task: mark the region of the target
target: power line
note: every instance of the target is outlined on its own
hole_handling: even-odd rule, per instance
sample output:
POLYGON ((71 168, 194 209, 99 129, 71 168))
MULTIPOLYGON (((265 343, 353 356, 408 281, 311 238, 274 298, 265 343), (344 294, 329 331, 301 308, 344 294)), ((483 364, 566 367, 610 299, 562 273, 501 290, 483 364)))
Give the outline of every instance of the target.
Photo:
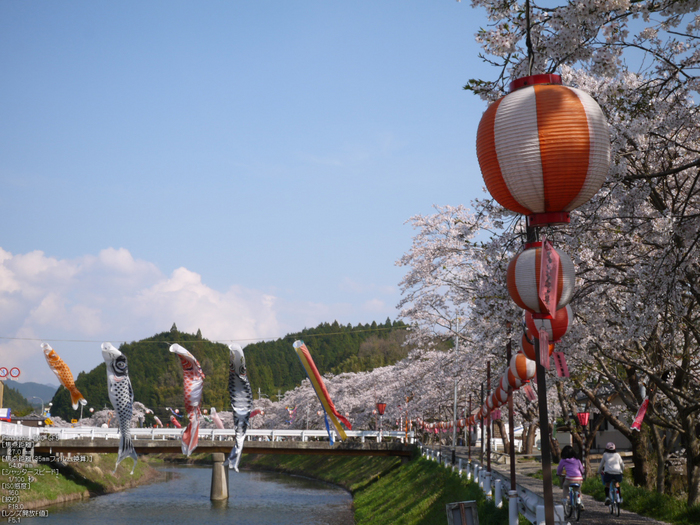
MULTIPOLYGON (((381 327, 340 332, 336 332, 312 334, 303 334, 299 332, 282 336, 267 337, 240 339, 218 339, 210 342, 216 343, 235 342, 258 341, 263 341, 284 339, 303 335, 305 338, 344 335, 356 333, 384 331, 397 329, 408 328, 408 326, 400 327, 395 327, 381 327)), ((101 343, 107 341, 130 344, 129 340, 112 339, 108 338, 97 340, 67 339, 49 338, 27 338, 0 336, 0 340, 34 341, 51 342, 95 343, 101 343)), ((199 339, 188 341, 140 341, 139 344, 170 344, 178 342, 195 342, 199 339)))

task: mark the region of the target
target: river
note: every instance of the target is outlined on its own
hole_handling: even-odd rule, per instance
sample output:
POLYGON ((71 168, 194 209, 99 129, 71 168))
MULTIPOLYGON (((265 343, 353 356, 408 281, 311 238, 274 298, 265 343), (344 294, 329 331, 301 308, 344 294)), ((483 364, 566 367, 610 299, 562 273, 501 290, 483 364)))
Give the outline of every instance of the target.
POLYGON ((176 466, 159 469, 166 473, 166 481, 61 506, 50 507, 48 521, 57 523, 84 524, 184 524, 188 523, 254 525, 289 525, 302 523, 312 525, 349 525, 354 523, 351 495, 343 489, 314 480, 274 473, 246 471, 229 473, 229 501, 215 504, 209 500, 211 468, 195 466, 176 466))

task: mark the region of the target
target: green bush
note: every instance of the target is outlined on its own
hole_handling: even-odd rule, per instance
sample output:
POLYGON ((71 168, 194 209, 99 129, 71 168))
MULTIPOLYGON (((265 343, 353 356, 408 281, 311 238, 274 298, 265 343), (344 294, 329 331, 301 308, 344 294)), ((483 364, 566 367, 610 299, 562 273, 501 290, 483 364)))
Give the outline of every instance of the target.
MULTIPOLYGON (((655 491, 650 491, 642 487, 636 487, 624 478, 620 488, 623 500, 622 508, 641 515, 678 525, 688 525, 700 523, 700 506, 689 507, 685 501, 666 494, 661 494, 655 491)), ((604 501, 605 497, 604 486, 599 476, 592 476, 585 480, 582 486, 582 491, 600 501, 604 501)))

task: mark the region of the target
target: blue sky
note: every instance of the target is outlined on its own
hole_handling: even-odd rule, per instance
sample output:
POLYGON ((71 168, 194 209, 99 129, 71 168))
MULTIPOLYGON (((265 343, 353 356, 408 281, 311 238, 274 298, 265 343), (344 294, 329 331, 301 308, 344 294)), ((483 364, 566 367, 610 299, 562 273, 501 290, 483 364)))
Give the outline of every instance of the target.
POLYGON ((0 340, 0 365, 19 364, 23 380, 52 381, 35 339, 49 340, 76 373, 100 363, 99 340, 135 340, 169 329, 173 321, 186 332, 201 328, 205 337, 224 341, 274 337, 325 321, 357 324, 397 317, 398 284, 405 271, 394 264, 410 247, 413 230, 404 222, 413 215, 431 213, 433 204, 465 204, 481 194, 482 181, 475 154, 475 131, 486 104, 461 88, 471 77, 492 78, 495 72, 480 62, 474 33, 487 22, 482 12, 452 0, 390 1, 376 2, 238 2, 0 2, 0 221, 0 336, 13 339, 0 340))

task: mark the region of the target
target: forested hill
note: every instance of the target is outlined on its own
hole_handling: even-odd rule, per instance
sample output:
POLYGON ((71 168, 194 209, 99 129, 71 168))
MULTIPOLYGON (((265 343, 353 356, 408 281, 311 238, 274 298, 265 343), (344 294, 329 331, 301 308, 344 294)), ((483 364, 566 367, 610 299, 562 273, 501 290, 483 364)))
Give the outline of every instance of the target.
POLYGON ((26 415, 32 411, 32 408, 28 400, 18 391, 4 384, 3 393, 3 401, 2 406, 6 408, 11 408, 12 416, 21 416, 26 415))
MULTIPOLYGON (((408 350, 403 346, 406 326, 402 323, 388 319, 382 324, 374 323, 356 326, 324 323, 316 327, 273 341, 250 344, 244 347, 249 378, 256 397, 258 390, 275 400, 279 389, 282 393, 299 385, 306 375, 292 346, 296 339, 304 340, 321 374, 364 371, 394 363, 406 356, 408 350)), ((179 408, 184 411, 183 376, 180 360, 168 351, 171 343, 179 343, 190 351, 198 360, 206 376, 203 404, 206 408, 213 406, 220 410, 230 410, 228 390, 228 369, 229 351, 227 346, 204 339, 199 331, 196 335, 179 332, 174 324, 171 330, 140 341, 122 345, 118 348, 127 356, 130 377, 136 399, 155 411, 157 415, 165 415, 165 407, 179 408)), ((105 363, 86 373, 79 373, 75 384, 88 401, 86 409, 92 407, 96 410, 111 406, 107 390, 105 363)), ((72 409, 68 392, 64 387, 60 387, 53 399, 52 413, 69 421, 79 416, 79 412, 72 409)))

